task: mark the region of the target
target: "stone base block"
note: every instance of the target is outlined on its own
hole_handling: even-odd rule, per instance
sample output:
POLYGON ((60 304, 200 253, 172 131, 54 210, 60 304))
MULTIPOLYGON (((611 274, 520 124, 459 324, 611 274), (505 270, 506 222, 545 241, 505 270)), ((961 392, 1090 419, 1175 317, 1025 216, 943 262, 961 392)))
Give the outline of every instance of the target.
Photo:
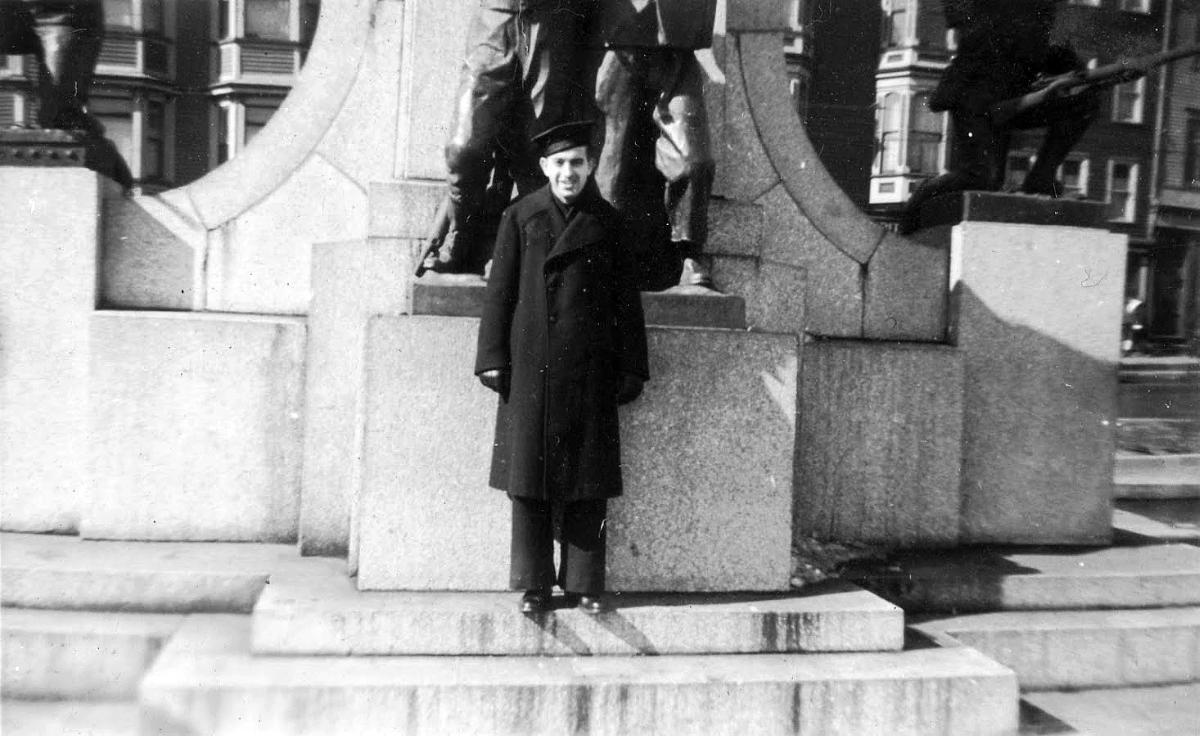
POLYGON ((1101 687, 1118 687, 1200 681, 1200 608, 1169 608, 1158 610, 1008 612, 969 615, 917 624, 917 630, 936 636, 948 636, 1015 670, 1022 689, 1038 690, 1101 687))
POLYGON ((204 612, 250 612, 273 571, 304 562, 296 558, 294 547, 287 545, 231 543, 95 541, 69 536, 6 533, 0 537, 0 606, 39 609, 177 613, 204 612))
POLYGON ((0 731, 11 736, 42 736, 46 734, 90 734, 94 736, 120 736, 137 733, 140 714, 138 704, 133 701, 101 702, 77 701, 19 701, 5 699, 0 717, 0 731))
POLYGON ((613 611, 601 616, 586 615, 559 599, 558 609, 535 617, 518 612, 519 593, 359 592, 336 560, 319 560, 320 564, 273 576, 254 610, 253 649, 259 655, 423 655, 474 656, 696 654, 894 651, 903 648, 904 611, 848 583, 836 582, 807 588, 803 594, 628 594, 611 596, 613 611))
MULTIPOLYGON (((649 330, 651 380, 643 397, 622 411, 625 496, 610 505, 608 578, 610 589, 632 591, 710 591, 787 590, 790 564, 792 465, 796 400, 797 343, 795 337, 734 331, 656 328, 649 330)), ((378 317, 368 330, 364 470, 358 513, 359 588, 366 590, 494 590, 507 588, 510 510, 504 493, 487 488, 496 400, 471 374, 478 322, 469 318, 378 317)))
POLYGON ((81 534, 90 538, 217 541, 295 541, 298 521, 301 442, 301 405, 305 333, 302 319, 227 315, 135 312, 97 312, 92 319, 92 473, 95 492, 84 513, 81 534))
POLYGON ((37 699, 129 699, 136 696, 138 683, 166 641, 183 621, 183 616, 164 614, 138 614, 103 612, 40 611, 6 608, 0 626, 3 637, 4 660, 2 688, 6 698, 37 699))
POLYGON ((249 622, 234 617, 194 616, 187 621, 142 682, 143 732, 161 734, 230 734, 244 732, 248 723, 259 733, 315 734, 378 733, 382 723, 410 734, 557 735, 571 733, 611 736, 638 734, 885 736, 1005 736, 1016 732, 1018 696, 1013 673, 966 647, 926 648, 902 652, 855 654, 586 657, 264 657, 249 654, 249 622))
POLYGON ((358 456, 356 421, 361 409, 359 405, 366 320, 373 314, 396 314, 408 311, 408 280, 400 276, 413 270, 406 243, 399 240, 376 238, 365 241, 315 244, 313 248, 313 297, 309 308, 305 374, 304 454, 300 532, 301 551, 308 555, 346 555, 348 548, 354 495, 358 479, 355 472, 358 456))
POLYGON ((1104 544, 1110 540, 1113 487, 1114 427, 1117 416, 1117 370, 1126 260, 1126 236, 1089 228, 966 220, 952 229, 952 337, 965 357, 963 448, 963 541, 970 543, 1017 543, 1104 544))
POLYGON ((822 340, 805 345, 795 527, 797 533, 820 539, 897 546, 954 546, 959 535, 962 356, 950 347, 917 344, 822 340))
POLYGON ((0 528, 13 531, 66 532, 77 529, 80 506, 90 490, 87 476, 88 322, 97 300, 97 253, 100 231, 100 183, 97 174, 81 168, 24 168, 0 166, 0 232, 4 241, 0 249, 0 492, 3 501, 0 528))

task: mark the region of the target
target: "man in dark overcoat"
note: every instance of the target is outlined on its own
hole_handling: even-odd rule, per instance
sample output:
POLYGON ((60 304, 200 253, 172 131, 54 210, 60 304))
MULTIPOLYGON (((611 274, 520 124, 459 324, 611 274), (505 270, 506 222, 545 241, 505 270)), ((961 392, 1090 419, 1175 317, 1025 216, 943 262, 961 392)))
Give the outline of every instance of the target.
POLYGON ((606 500, 622 494, 618 405, 637 398, 648 375, 644 318, 618 213, 600 195, 590 176, 595 164, 589 150, 590 122, 559 125, 538 136, 548 184, 505 210, 497 236, 480 327, 475 371, 483 383, 500 394, 489 485, 506 492, 512 500, 512 535, 511 588, 525 591, 521 610, 532 613, 548 609, 555 582, 586 612, 596 613, 604 609, 606 500), (553 565, 554 526, 560 526, 561 564, 557 577, 553 565))

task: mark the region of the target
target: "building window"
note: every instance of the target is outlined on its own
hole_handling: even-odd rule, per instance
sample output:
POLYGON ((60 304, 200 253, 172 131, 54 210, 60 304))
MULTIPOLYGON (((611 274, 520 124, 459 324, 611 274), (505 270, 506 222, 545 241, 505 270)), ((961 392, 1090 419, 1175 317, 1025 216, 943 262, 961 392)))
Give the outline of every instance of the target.
POLYGON ((1118 8, 1124 11, 1141 13, 1146 14, 1150 12, 1150 0, 1119 0, 1118 4, 1118 8))
POLYGON ((1080 198, 1087 198, 1088 191, 1089 161, 1084 158, 1068 158, 1059 168, 1058 177, 1062 184, 1065 196, 1080 198))
POLYGON ((166 131, 166 105, 160 101, 151 101, 147 104, 144 122, 144 141, 141 177, 149 179, 158 179, 164 177, 165 173, 166 131))
POLYGON ((1100 0, 1070 0, 1069 4, 1073 5, 1077 5, 1098 7, 1100 4, 1100 0))
POLYGON ((1007 191, 1019 191, 1032 166, 1035 157, 1031 152, 1025 151, 1023 152, 1010 152, 1007 157, 1004 188, 1007 191))
POLYGON ((1110 220, 1122 222, 1134 222, 1136 215, 1136 205, 1137 181, 1139 166, 1134 163, 1115 161, 1110 161, 1108 167, 1108 216, 1110 220))
POLYGON ((133 0, 104 0, 105 25, 109 27, 127 29, 135 28, 133 0))
POLYGON ((940 155, 942 139, 943 115, 930 110, 928 104, 930 92, 921 92, 913 97, 911 108, 911 131, 907 149, 907 164, 909 172, 934 175, 940 172, 940 155))
POLYGON ((132 101, 128 98, 94 96, 89 100, 88 109, 104 126, 106 135, 113 143, 123 158, 132 165, 134 161, 134 145, 132 115, 132 101))
POLYGON ((1185 167, 1183 177, 1184 186, 1200 190, 1200 111, 1194 111, 1189 114, 1185 132, 1185 167))
POLYGON ((1117 122, 1130 123, 1141 123, 1143 119, 1143 114, 1145 91, 1145 77, 1132 82, 1119 85, 1113 88, 1113 120, 1117 122))
POLYGON ((883 44, 885 48, 893 48, 907 45, 908 37, 907 27, 908 23, 909 0, 891 0, 890 7, 885 10, 883 33, 883 44))
POLYGON ((243 145, 248 145, 266 125, 272 116, 276 109, 275 107, 259 105, 246 105, 244 116, 244 140, 243 145))
POLYGON ((290 36, 289 32, 290 24, 290 0, 245 0, 245 37, 278 40, 288 40, 290 36))
POLYGON ((901 169, 903 144, 902 133, 902 96, 897 93, 889 93, 884 96, 880 106, 879 141, 880 157, 879 172, 885 174, 899 173, 901 169))
POLYGON ((165 12, 162 0, 142 0, 142 31, 163 34, 165 27, 165 12))

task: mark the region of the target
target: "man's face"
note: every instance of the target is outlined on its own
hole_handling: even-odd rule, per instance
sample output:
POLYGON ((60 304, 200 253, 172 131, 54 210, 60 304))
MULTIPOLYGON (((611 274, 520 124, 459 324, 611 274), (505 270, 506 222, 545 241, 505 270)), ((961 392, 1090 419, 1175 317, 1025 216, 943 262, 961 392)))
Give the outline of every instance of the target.
POLYGON ((572 148, 557 152, 540 159, 540 164, 543 172, 549 181, 552 193, 561 201, 570 203, 579 196, 592 172, 593 166, 588 154, 586 145, 572 148))

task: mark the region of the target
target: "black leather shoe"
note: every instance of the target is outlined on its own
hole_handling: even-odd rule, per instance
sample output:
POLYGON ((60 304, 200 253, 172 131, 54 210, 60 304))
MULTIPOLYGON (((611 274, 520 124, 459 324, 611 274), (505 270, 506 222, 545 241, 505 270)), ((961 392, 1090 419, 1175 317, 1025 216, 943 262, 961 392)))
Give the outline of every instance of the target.
POLYGON ((605 600, 600 595, 580 595, 578 601, 578 609, 586 614, 595 615, 607 612, 609 608, 605 600))
POLYGON ((541 613, 550 610, 551 606, 551 595, 550 591, 542 590, 528 590, 523 594, 520 604, 520 612, 526 614, 541 613))

